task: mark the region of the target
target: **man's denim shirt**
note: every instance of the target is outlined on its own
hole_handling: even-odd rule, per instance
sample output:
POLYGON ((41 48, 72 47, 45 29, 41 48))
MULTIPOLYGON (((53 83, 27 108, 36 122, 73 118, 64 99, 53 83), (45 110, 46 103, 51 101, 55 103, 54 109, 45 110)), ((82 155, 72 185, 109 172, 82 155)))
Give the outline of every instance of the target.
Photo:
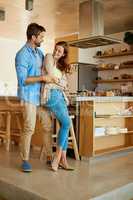
POLYGON ((40 49, 36 48, 36 49, 31 48, 27 42, 18 52, 16 55, 15 62, 17 76, 18 82, 18 97, 22 100, 26 102, 28 102, 35 105, 40 105, 40 92, 41 84, 42 83, 38 82, 31 84, 25 84, 25 80, 28 78, 26 77, 35 76, 33 77, 42 75, 41 74, 41 69, 44 57, 43 54, 40 49))

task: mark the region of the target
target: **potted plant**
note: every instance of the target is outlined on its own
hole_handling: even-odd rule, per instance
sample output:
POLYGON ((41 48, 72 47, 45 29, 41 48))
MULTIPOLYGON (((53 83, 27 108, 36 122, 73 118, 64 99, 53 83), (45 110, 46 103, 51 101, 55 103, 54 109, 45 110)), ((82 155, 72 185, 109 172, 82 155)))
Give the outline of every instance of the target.
POLYGON ((133 32, 125 32, 124 38, 124 42, 128 44, 129 46, 130 51, 133 51, 133 32))

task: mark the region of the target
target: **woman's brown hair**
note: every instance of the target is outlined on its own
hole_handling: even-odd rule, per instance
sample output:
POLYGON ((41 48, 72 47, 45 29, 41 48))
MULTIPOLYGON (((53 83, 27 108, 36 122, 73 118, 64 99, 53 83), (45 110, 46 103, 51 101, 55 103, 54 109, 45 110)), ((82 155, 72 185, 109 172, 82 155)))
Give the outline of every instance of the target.
POLYGON ((61 42, 58 42, 54 45, 57 46, 62 46, 64 49, 64 55, 58 60, 57 64, 57 68, 61 70, 61 71, 66 73, 70 73, 70 65, 68 63, 68 46, 67 42, 63 41, 59 41, 61 42))

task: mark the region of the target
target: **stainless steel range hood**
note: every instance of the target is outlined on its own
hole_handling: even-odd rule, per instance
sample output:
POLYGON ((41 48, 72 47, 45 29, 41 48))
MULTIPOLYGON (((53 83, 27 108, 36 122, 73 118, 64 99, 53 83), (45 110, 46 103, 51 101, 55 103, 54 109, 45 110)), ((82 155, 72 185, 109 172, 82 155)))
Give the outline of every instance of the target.
POLYGON ((123 42, 117 39, 108 37, 109 36, 104 36, 104 9, 103 0, 84 0, 86 1, 81 0, 81 2, 79 5, 79 38, 78 40, 70 41, 69 44, 71 46, 81 48, 88 48, 107 45, 118 43, 119 43, 123 42))
POLYGON ((121 41, 117 39, 109 38, 111 37, 104 36, 98 35, 100 36, 95 36, 81 39, 72 41, 70 42, 69 43, 70 46, 81 48, 90 48, 100 46, 109 45, 117 43, 120 43, 121 41))

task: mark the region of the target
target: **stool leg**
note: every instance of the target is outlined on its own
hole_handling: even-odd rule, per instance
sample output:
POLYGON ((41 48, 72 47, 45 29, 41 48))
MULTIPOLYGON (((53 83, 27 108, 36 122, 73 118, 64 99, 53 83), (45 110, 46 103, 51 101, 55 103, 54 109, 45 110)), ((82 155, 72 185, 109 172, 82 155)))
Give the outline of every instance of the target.
POLYGON ((11 129, 10 131, 11 125, 11 116, 10 112, 7 112, 7 116, 6 129, 6 150, 9 151, 10 145, 10 133, 11 129))
POLYGON ((60 128, 60 125, 57 119, 56 121, 56 134, 57 136, 60 128))
POLYGON ((43 160, 44 152, 45 152, 44 147, 44 145, 41 146, 40 155, 40 160, 43 160))
MULTIPOLYGON (((56 133, 52 135, 52 140, 53 138, 52 145, 54 144, 54 140, 56 139, 56 144, 57 142, 57 136, 60 126, 58 121, 56 119, 55 122, 55 127, 56 133)), ((40 160, 43 160, 44 155, 46 155, 45 149, 44 145, 42 145, 40 151, 40 157, 39 155, 40 160)), ((56 146, 57 148, 57 143, 56 146)))
POLYGON ((70 128, 70 134, 71 136, 74 149, 75 156, 76 160, 80 160, 78 150, 76 139, 74 131, 73 124, 72 120, 71 119, 71 124, 72 124, 70 128))

